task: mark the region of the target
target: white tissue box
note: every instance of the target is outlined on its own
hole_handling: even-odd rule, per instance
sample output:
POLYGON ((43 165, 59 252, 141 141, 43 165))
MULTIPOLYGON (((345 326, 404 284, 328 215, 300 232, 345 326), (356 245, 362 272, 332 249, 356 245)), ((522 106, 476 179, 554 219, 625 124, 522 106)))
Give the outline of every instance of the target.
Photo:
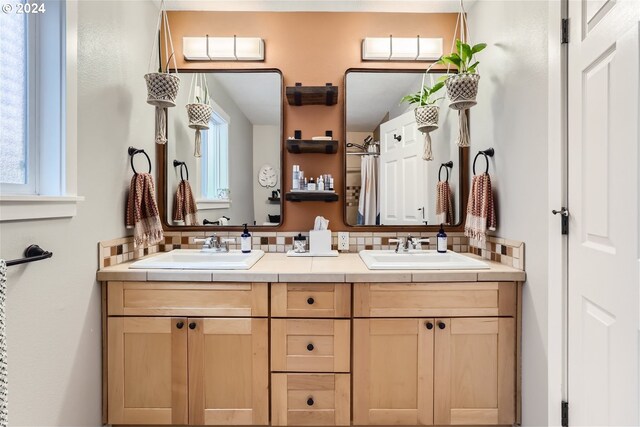
POLYGON ((325 254, 331 252, 331 230, 309 230, 309 252, 312 254, 325 254))

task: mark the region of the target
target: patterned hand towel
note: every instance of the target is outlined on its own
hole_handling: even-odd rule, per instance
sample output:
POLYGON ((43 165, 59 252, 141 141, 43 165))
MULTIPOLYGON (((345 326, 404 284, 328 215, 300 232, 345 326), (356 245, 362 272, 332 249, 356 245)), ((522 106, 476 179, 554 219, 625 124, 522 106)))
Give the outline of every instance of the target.
POLYGON ((496 216, 490 177, 486 172, 485 174, 473 176, 472 185, 467 207, 467 214, 465 228, 465 236, 483 242, 486 238, 487 230, 494 231, 496 228, 496 216))
POLYGON ((127 200, 125 219, 125 224, 127 228, 134 227, 134 247, 145 245, 153 245, 159 243, 163 238, 163 231, 156 202, 154 185, 152 176, 148 173, 138 173, 133 176, 130 184, 130 188, 127 200))
POLYGON ((453 224, 453 212, 452 193, 448 181, 439 181, 437 184, 436 211, 436 224, 440 224, 449 225, 453 224))
POLYGON ((6 281, 7 269, 6 262, 0 258, 0 427, 8 427, 8 370, 6 334, 6 306, 7 286, 6 281))
POLYGON ((180 222, 184 222, 184 225, 197 225, 197 208, 189 182, 185 180, 181 180, 176 190, 173 208, 173 221, 180 222))

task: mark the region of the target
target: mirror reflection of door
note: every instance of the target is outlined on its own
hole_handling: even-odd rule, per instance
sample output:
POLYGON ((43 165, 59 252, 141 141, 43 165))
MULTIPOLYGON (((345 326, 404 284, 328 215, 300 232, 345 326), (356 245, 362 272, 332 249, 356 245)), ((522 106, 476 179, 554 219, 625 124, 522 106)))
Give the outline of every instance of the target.
MULTIPOLYGON (((447 100, 439 101, 440 111, 439 128, 431 133, 433 161, 423 161, 424 135, 417 130, 414 111, 415 106, 400 102, 402 97, 419 91, 424 75, 422 71, 402 72, 387 70, 373 72, 356 70, 347 72, 345 90, 346 102, 346 166, 345 217, 348 225, 438 225, 436 218, 436 200, 439 177, 448 178, 454 201, 454 224, 459 222, 461 208, 458 201, 460 153, 455 141, 458 130, 458 115, 449 108, 447 100), (454 169, 439 174, 441 164, 453 161, 454 169)), ((429 75, 425 80, 426 85, 432 79, 429 75)), ((438 74, 434 74, 433 81, 437 80, 438 74)))
POLYGON ((181 180, 180 167, 173 167, 174 159, 184 163, 189 172, 189 181, 197 208, 196 225, 279 225, 281 213, 280 192, 281 151, 282 75, 276 72, 232 72, 204 72, 212 111, 208 129, 202 131, 201 157, 194 157, 195 131, 189 127, 189 120, 185 106, 190 102, 188 86, 194 74, 182 73, 181 77, 187 90, 180 90, 176 104, 177 108, 171 109, 169 115, 169 142, 167 146, 167 222, 172 225, 189 225, 182 221, 175 221, 173 216, 176 192, 181 180))

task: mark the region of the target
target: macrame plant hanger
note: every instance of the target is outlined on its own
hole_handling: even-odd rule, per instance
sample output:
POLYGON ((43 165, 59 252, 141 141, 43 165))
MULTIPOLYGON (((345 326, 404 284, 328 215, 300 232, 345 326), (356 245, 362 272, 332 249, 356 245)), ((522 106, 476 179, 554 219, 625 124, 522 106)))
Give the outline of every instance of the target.
MULTIPOLYGON (((454 52, 456 45, 456 36, 459 35, 459 38, 462 43, 466 43, 469 39, 469 31, 468 22, 466 18, 466 12, 464 8, 463 0, 460 0, 460 7, 452 40, 451 52, 454 52)), ((469 147, 470 143, 469 120, 468 109, 458 109, 459 125, 459 134, 456 143, 459 147, 469 147)), ((447 75, 450 71, 450 64, 447 67, 447 75)))
POLYGON ((173 59, 175 74, 178 74, 177 63, 170 30, 168 18, 165 8, 164 0, 161 3, 156 33, 148 65, 149 73, 145 77, 151 76, 152 82, 147 84, 148 92, 154 91, 154 93, 149 93, 147 102, 155 106, 155 142, 158 144, 167 144, 167 109, 174 106, 179 84, 179 78, 163 81, 157 78, 159 74, 169 74, 169 65, 173 59), (167 59, 164 69, 167 73, 163 73, 162 62, 162 57, 158 48, 158 52, 160 69, 158 73, 153 73, 152 65, 155 51, 160 42, 159 42, 161 31, 164 33, 164 38, 165 56, 167 59))
MULTIPOLYGON (((435 130, 435 127, 430 129, 424 130, 422 132, 424 137, 423 160, 428 161, 433 161, 432 140, 430 134, 431 131, 435 130)), ((426 70, 422 77, 422 84, 420 90, 420 100, 419 104, 421 107, 423 98, 425 79, 428 74, 429 75, 430 81, 430 87, 433 87, 434 83, 433 75, 428 73, 435 63, 426 70)), ((436 124, 438 120, 436 116, 436 124)))
POLYGON ((209 101, 210 98, 207 80, 204 74, 200 73, 195 73, 192 79, 189 91, 187 109, 189 121, 189 127, 196 130, 195 135, 194 157, 201 157, 201 130, 205 130, 209 129, 209 123, 212 113, 212 109, 209 101), (203 97, 200 100, 199 96, 203 97))

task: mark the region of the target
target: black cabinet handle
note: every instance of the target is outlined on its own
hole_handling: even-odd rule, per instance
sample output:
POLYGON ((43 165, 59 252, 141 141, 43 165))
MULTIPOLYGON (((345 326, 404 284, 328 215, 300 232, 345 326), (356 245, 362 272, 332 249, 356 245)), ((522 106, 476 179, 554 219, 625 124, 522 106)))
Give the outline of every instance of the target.
POLYGON ((308 397, 307 404, 308 406, 312 406, 314 405, 314 401, 312 397, 310 397, 309 399, 308 397))
POLYGON ((309 351, 313 351, 314 349, 314 345, 310 343, 310 344, 307 345, 307 350, 309 351))
POLYGON ((434 329, 433 328, 433 323, 431 322, 427 322, 425 325, 428 330, 434 329))
POLYGON ((177 329, 182 329, 184 325, 184 322, 180 321, 176 324, 177 329))
POLYGON ((438 322, 438 326, 441 330, 446 328, 446 324, 443 322, 438 322))
POLYGON ((191 322, 189 325, 189 328, 193 330, 196 328, 196 324, 195 322, 191 322))
POLYGON ((307 300, 307 303, 310 305, 314 304, 315 301, 313 297, 309 297, 307 300))

